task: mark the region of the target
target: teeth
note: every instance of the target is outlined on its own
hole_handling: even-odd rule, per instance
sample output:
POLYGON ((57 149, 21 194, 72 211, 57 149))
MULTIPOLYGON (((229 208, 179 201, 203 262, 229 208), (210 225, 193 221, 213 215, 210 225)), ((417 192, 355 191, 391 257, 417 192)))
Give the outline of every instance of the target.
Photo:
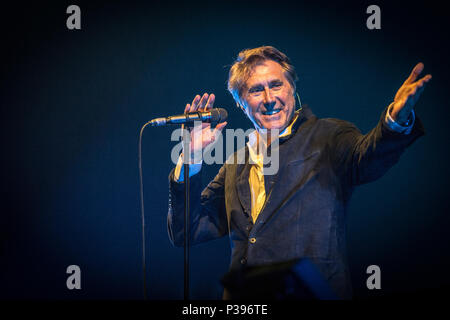
POLYGON ((265 115, 272 115, 277 113, 281 111, 281 109, 277 109, 277 110, 268 111, 263 113, 265 115))

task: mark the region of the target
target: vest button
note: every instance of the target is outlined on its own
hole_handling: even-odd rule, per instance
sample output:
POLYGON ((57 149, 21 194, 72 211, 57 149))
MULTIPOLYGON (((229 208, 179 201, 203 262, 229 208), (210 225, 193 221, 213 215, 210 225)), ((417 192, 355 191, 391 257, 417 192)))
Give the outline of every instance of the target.
POLYGON ((254 244, 256 242, 256 238, 253 237, 249 239, 250 243, 254 244))

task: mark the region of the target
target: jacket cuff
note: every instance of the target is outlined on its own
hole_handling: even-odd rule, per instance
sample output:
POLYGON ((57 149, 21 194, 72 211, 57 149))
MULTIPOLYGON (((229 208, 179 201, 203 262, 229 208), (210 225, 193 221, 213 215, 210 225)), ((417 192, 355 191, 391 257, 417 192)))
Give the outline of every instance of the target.
POLYGON ((399 133, 408 134, 411 132, 415 122, 415 114, 414 110, 412 110, 408 119, 407 125, 401 125, 392 118, 390 114, 391 108, 392 110, 393 103, 391 103, 388 108, 386 113, 385 122, 386 126, 391 130, 399 133))

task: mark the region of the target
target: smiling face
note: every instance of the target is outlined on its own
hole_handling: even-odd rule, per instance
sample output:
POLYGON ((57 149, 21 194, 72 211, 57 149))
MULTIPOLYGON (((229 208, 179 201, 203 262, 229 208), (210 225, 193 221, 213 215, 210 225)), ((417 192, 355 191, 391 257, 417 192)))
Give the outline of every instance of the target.
POLYGON ((285 71, 280 64, 272 60, 266 60, 255 66, 242 91, 241 100, 246 113, 257 129, 279 129, 280 132, 288 126, 293 116, 295 107, 294 90, 285 75, 285 71))

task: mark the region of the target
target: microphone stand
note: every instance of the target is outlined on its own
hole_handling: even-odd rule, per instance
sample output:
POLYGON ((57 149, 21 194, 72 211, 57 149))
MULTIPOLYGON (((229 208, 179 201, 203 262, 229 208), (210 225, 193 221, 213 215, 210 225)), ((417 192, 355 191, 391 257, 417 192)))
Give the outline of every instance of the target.
MULTIPOLYGON (((189 300, 189 280, 190 274, 189 270, 190 246, 190 220, 189 201, 190 197, 189 178, 189 164, 186 160, 186 151, 183 156, 184 160, 184 194, 185 198, 184 215, 184 300, 189 300)), ((188 139, 187 148, 184 150, 190 150, 189 142, 190 140, 190 134, 188 135, 183 135, 183 145, 185 143, 184 139, 188 139)), ((184 126, 188 131, 190 133, 189 126, 184 126)), ((190 151, 188 151, 189 155, 190 158, 190 151)))
POLYGON ((189 249, 190 245, 189 242, 190 238, 189 221, 190 221, 189 212, 189 164, 185 163, 184 166, 184 173, 185 195, 185 201, 184 224, 185 225, 184 232, 184 300, 189 300, 189 256, 190 254, 189 249))
MULTIPOLYGON (((202 116, 202 113, 198 112, 165 118, 156 118, 146 123, 141 130, 139 140, 139 173, 141 185, 141 202, 142 222, 143 250, 143 266, 144 288, 144 297, 146 300, 145 257, 145 233, 144 210, 142 174, 141 155, 142 133, 146 125, 157 126, 162 126, 168 124, 182 123, 182 129, 187 129, 188 135, 182 134, 183 138, 183 151, 188 150, 189 156, 190 159, 190 126, 185 126, 184 122, 189 122, 198 118, 202 121, 205 121, 217 123, 226 120, 227 116, 227 110, 218 108, 220 109, 213 109, 202 116)), ((183 153, 184 183, 184 195, 185 199, 184 222, 184 300, 189 300, 189 282, 190 274, 189 270, 190 240, 190 210, 189 212, 190 201, 189 192, 190 194, 189 181, 189 161, 186 161, 186 155, 183 153)))

